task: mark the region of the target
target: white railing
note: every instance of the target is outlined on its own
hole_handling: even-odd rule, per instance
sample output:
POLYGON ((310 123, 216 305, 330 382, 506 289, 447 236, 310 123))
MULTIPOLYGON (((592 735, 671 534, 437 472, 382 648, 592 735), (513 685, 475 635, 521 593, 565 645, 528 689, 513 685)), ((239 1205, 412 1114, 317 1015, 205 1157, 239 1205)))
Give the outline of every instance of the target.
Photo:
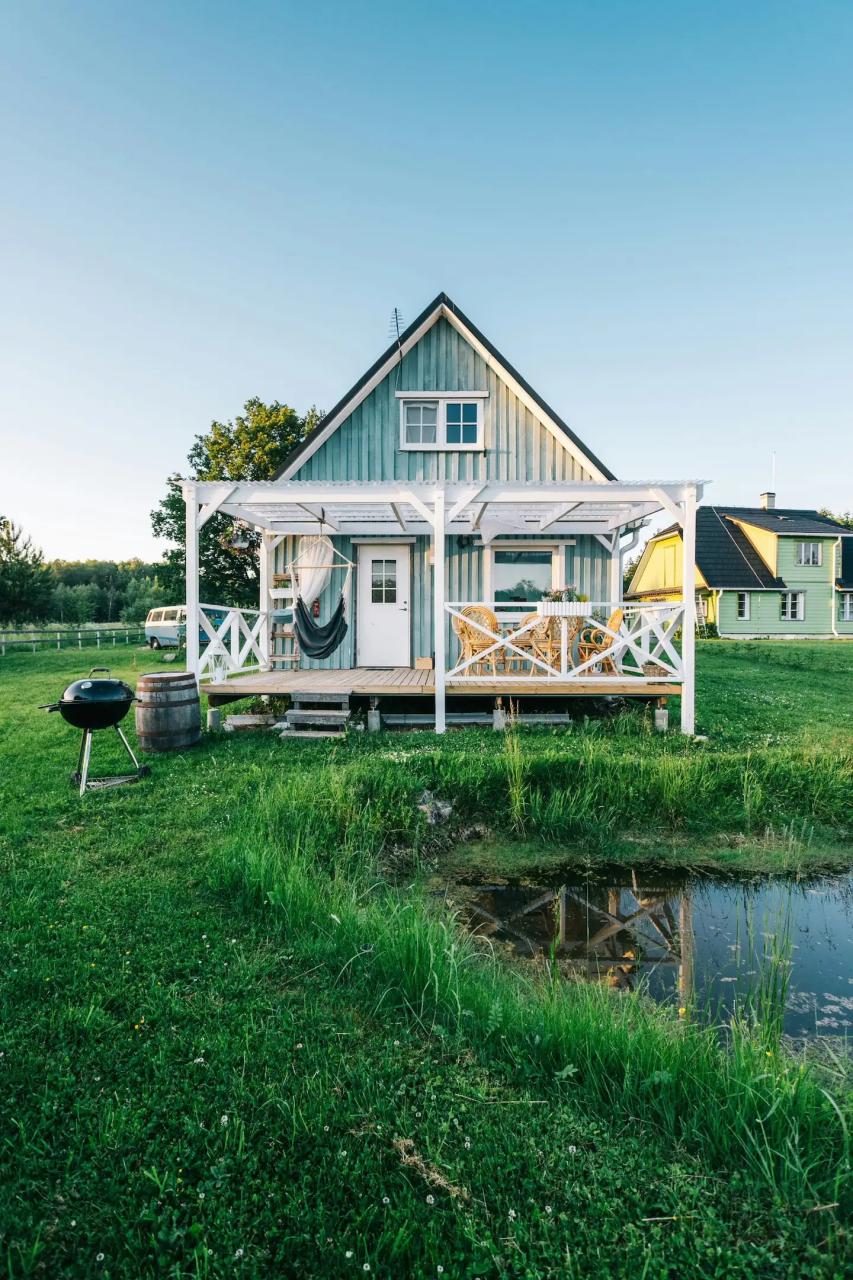
POLYGON ((234 673, 260 670, 268 667, 268 615, 263 611, 202 604, 199 607, 199 636, 208 638, 200 654, 198 674, 218 679, 234 673))
POLYGON ((444 603, 447 615, 469 636, 467 646, 459 640, 460 656, 446 674, 446 682, 478 684, 513 683, 524 679, 567 684, 579 680, 601 683, 603 687, 616 676, 643 684, 682 681, 684 672, 682 656, 674 641, 683 619, 683 602, 588 602, 550 605, 543 603, 461 601, 444 603), (481 616, 466 614, 462 611, 473 607, 491 611, 498 623, 496 628, 481 616), (621 619, 610 624, 616 610, 621 610, 621 619), (544 636, 546 621, 549 634, 544 636))

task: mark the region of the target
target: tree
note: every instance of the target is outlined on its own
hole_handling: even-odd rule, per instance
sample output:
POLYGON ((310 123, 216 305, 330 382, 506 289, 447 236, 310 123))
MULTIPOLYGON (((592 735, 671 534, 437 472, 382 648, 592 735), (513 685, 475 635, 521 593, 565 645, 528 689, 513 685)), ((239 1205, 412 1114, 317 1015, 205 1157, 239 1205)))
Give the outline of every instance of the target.
MULTIPOLYGON (((188 455, 189 471, 186 477, 174 474, 168 478, 166 496, 151 514, 153 534, 174 544, 165 553, 160 573, 166 594, 183 600, 185 576, 185 510, 180 484, 185 477, 201 481, 244 481, 272 479, 293 449, 322 417, 314 407, 303 418, 290 406, 276 402, 268 406, 256 397, 246 401, 243 414, 226 423, 214 421, 206 434, 196 436, 188 455)), ((209 603, 249 606, 258 605, 258 534, 249 533, 247 549, 239 550, 232 547, 233 523, 229 517, 216 514, 206 523, 199 536, 199 569, 201 598, 209 603)))
POLYGON ((0 516, 0 621, 15 623, 39 621, 49 614, 51 596, 51 580, 41 552, 11 519, 0 516))
POLYGON ((819 515, 832 520, 847 528, 853 529, 853 512, 839 513, 833 513, 827 508, 820 508, 819 515))

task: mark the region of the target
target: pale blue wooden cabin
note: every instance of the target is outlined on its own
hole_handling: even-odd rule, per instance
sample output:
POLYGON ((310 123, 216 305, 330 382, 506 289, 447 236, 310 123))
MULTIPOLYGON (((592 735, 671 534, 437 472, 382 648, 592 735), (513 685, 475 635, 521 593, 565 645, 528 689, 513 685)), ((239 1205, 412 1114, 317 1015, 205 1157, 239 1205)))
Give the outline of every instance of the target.
POLYGON ((197 595, 197 533, 201 523, 219 509, 262 530, 259 611, 231 611, 225 625, 208 628, 211 643, 188 656, 201 678, 207 675, 213 701, 251 692, 289 692, 293 696, 335 691, 389 705, 395 697, 420 697, 443 729, 448 699, 607 696, 665 697, 684 691, 682 725, 692 730, 693 568, 686 569, 683 600, 660 605, 625 605, 622 599, 622 563, 651 514, 665 510, 683 526, 689 548, 701 484, 622 483, 446 295, 441 293, 387 349, 293 453, 277 478, 267 484, 209 485, 186 483, 188 554, 187 603, 206 617, 197 595), (312 659, 292 632, 293 593, 305 593, 304 549, 317 559, 318 537, 328 549, 325 585, 307 603, 321 626, 346 594, 346 634, 329 656, 312 659), (565 589, 582 603, 547 600, 565 589), (684 621, 685 644, 674 642, 684 621), (473 634, 476 654, 464 649, 473 634))

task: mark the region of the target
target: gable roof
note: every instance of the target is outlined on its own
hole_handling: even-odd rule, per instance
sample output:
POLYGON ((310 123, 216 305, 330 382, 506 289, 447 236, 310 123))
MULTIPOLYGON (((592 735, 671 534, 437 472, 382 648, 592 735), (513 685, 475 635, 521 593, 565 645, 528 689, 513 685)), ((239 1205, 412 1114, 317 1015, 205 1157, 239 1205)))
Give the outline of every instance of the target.
MULTIPOLYGON (((774 576, 747 536, 737 523, 727 518, 728 510, 709 506, 700 506, 696 512, 696 564, 709 589, 757 590, 785 589, 784 580, 774 576)), ((638 578, 655 543, 674 533, 681 537, 681 525, 673 524, 655 535, 649 542, 634 572, 627 594, 632 595, 633 581, 638 578)))
MULTIPOLYGON (((782 578, 774 576, 742 528, 740 522, 781 535, 802 536, 842 536, 842 577, 835 580, 838 587, 853 587, 853 531, 812 509, 774 509, 734 507, 699 506, 696 515, 696 564, 709 588, 743 590, 785 590, 787 585, 782 578)), ((675 533, 681 536, 681 527, 674 523, 651 538, 632 578, 632 583, 644 566, 647 554, 658 540, 675 533)))
POLYGON ((822 516, 818 511, 811 509, 774 509, 735 507, 716 508, 723 515, 752 525, 779 535, 828 536, 836 536, 853 532, 830 518, 822 516))
POLYGON ((616 481, 616 476, 583 443, 580 439, 455 304, 446 293, 441 292, 386 350, 289 455, 273 479, 290 479, 302 460, 306 460, 342 424, 357 405, 401 360, 408 349, 443 315, 475 345, 481 347, 488 355, 508 382, 515 384, 522 399, 526 399, 537 414, 565 446, 602 480, 616 481))

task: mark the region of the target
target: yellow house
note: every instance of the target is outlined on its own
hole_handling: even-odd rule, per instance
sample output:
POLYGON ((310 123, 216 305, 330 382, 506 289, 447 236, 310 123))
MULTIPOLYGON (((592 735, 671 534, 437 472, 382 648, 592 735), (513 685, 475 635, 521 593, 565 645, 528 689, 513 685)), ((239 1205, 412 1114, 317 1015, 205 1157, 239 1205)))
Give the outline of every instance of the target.
MULTIPOLYGON (((723 636, 752 637, 853 637, 853 531, 813 510, 775 508, 775 495, 763 494, 761 508, 701 506, 697 512, 696 541, 696 585, 698 613, 723 636)), ((673 600, 681 598, 682 532, 677 525, 664 530, 649 541, 634 572, 625 598, 636 600, 673 600)))

